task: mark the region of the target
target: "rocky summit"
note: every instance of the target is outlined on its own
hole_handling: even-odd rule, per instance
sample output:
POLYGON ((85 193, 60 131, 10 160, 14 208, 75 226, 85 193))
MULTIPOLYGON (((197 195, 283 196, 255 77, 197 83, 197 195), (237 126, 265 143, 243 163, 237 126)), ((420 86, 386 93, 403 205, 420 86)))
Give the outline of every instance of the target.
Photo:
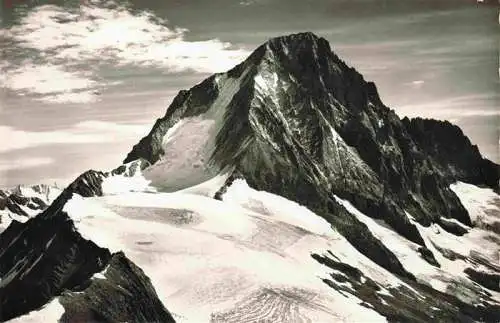
MULTIPOLYGON (((85 171, 40 213, 24 223, 15 221, 0 235, 0 318, 21 320, 42 317, 59 305, 57 316, 63 323, 78 319, 108 322, 257 322, 311 322, 358 321, 460 322, 500 320, 499 226, 500 222, 499 165, 485 159, 456 125, 435 120, 401 118, 380 99, 376 86, 334 54, 328 42, 309 32, 273 38, 255 50, 245 61, 225 73, 216 74, 176 96, 163 117, 158 119, 149 134, 136 144, 119 167, 107 172, 85 171)), ((0 200, 11 213, 17 204, 32 205, 22 194, 2 194, 0 200)))

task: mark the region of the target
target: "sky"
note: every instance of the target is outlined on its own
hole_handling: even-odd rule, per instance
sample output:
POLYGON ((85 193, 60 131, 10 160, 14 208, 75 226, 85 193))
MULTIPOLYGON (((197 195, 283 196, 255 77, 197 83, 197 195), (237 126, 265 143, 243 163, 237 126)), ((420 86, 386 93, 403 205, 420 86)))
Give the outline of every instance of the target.
POLYGON ((470 0, 231 0, 194 1, 168 0, 94 1, 89 0, 57 1, 22 1, 4 2, 0 14, 0 139, 0 188, 19 184, 52 183, 66 184, 87 169, 109 170, 119 165, 133 145, 150 130, 155 120, 163 115, 170 102, 179 90, 189 88, 213 73, 226 71, 241 61, 254 49, 269 38, 300 31, 312 31, 330 41, 332 49, 344 60, 377 85, 383 102, 402 116, 418 116, 449 120, 459 125, 486 157, 499 162, 499 128, 498 12, 495 6, 482 5, 470 0))

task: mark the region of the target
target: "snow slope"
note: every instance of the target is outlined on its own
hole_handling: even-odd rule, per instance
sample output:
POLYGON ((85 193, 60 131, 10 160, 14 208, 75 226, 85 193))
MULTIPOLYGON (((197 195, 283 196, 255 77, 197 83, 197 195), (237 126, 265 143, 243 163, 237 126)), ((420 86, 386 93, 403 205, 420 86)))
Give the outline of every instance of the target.
POLYGON ((241 183, 239 191, 252 197, 253 206, 234 198, 237 192, 229 191, 225 202, 187 192, 165 193, 133 193, 95 198, 82 198, 76 195, 65 207, 82 235, 114 251, 123 250, 129 258, 142 268, 151 279, 161 299, 180 322, 205 322, 211 319, 216 322, 245 321, 274 317, 279 321, 308 322, 359 321, 368 316, 374 321, 384 321, 383 317, 369 309, 358 304, 362 302, 354 296, 346 297, 330 289, 321 280, 330 270, 311 259, 311 253, 334 249, 337 256, 349 263, 358 263, 379 280, 389 280, 398 285, 398 279, 360 254, 341 236, 330 228, 326 221, 293 202, 272 194, 253 191, 241 183))
POLYGON ((144 171, 144 177, 151 181, 151 185, 164 192, 171 192, 200 184, 218 175, 221 171, 209 161, 214 152, 216 137, 224 123, 224 117, 229 103, 241 86, 241 80, 245 78, 247 70, 237 78, 231 78, 224 74, 215 75, 215 83, 220 92, 205 113, 195 116, 182 118, 171 127, 163 138, 162 147, 164 153, 158 161, 144 171))
POLYGON ((482 188, 462 182, 458 182, 451 185, 450 189, 454 191, 460 199, 462 203, 468 210, 472 221, 475 225, 480 226, 490 225, 496 222, 500 223, 500 214, 497 213, 500 206, 500 197, 491 188, 482 188))
MULTIPOLYGON (((222 196, 222 201, 213 199, 213 194, 227 178, 226 172, 191 187, 171 193, 150 191, 118 192, 100 197, 84 198, 75 193, 64 209, 74 221, 78 230, 84 237, 115 252, 122 251, 149 276, 162 302, 166 304, 178 322, 242 322, 262 320, 300 322, 359 322, 370 318, 370 322, 385 321, 384 317, 357 297, 354 288, 349 282, 338 282, 350 292, 345 293, 328 287, 322 279, 341 272, 322 265, 310 256, 330 251, 341 262, 359 269, 365 277, 384 287, 378 292, 381 302, 385 303, 386 297, 394 297, 390 290, 403 286, 411 290, 419 297, 419 292, 357 251, 352 245, 323 219, 305 207, 280 196, 250 188, 244 180, 236 179, 222 196)), ((367 217, 346 200, 335 198, 360 221, 395 254, 405 267, 416 276, 418 281, 446 293, 453 293, 461 300, 472 304, 486 301, 484 291, 463 272, 469 267, 488 272, 487 266, 477 261, 478 255, 494 264, 495 243, 485 238, 489 234, 483 228, 469 228, 469 232, 460 238, 435 225, 426 228, 415 222, 427 245, 434 254, 441 267, 434 267, 419 256, 418 245, 393 232, 384 222, 367 217), (443 254, 443 248, 461 256, 451 260, 443 254)), ((457 182, 454 187, 470 212, 495 211, 491 198, 480 188, 457 182)), ((16 319, 11 322, 52 322, 63 313, 55 298, 49 305, 16 319)), ((488 290, 493 300, 500 301, 499 292, 488 290)), ((138 171, 135 176, 143 177, 138 171)))
MULTIPOLYGON (((459 293, 453 293, 460 299, 465 302, 479 303, 484 295, 482 291, 477 289, 477 285, 474 281, 470 280, 464 270, 469 267, 483 271, 494 273, 480 263, 475 263, 470 255, 479 254, 493 264, 498 264, 499 246, 486 238, 490 234, 479 228, 470 229, 468 233, 463 236, 456 236, 446 231, 437 224, 425 227, 414 221, 427 246, 431 250, 440 266, 439 268, 430 264, 419 255, 418 245, 406 239, 392 230, 382 221, 373 219, 361 213, 349 202, 336 197, 336 199, 361 221, 367 225, 371 232, 387 246, 394 253, 404 266, 414 274, 420 283, 430 284, 433 288, 442 292, 450 292, 454 285, 460 285, 463 290, 459 293), (452 260, 444 256, 442 252, 451 252, 459 256, 452 260)), ((493 291, 489 291, 495 301, 500 301, 500 293, 493 291)), ((463 194, 462 199, 469 197, 471 195, 463 194)), ((468 190, 472 190, 474 186, 470 185, 468 190)), ((481 191, 476 186, 475 191, 481 191)), ((497 208, 497 217, 500 214, 497 208)))

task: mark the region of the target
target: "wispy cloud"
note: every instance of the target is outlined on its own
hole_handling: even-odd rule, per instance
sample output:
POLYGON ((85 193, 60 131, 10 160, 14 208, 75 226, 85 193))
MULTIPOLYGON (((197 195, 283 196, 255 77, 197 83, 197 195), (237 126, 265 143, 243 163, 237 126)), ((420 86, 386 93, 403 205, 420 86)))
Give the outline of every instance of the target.
POLYGON ((95 96, 92 89, 98 85, 97 82, 91 79, 92 75, 76 71, 72 72, 65 70, 64 66, 52 64, 43 65, 39 65, 29 62, 27 64, 10 68, 0 81, 0 85, 14 91, 21 93, 28 93, 40 95, 38 100, 56 102, 70 102, 87 103, 95 100, 95 96))
POLYGON ((42 166, 49 165, 55 162, 53 159, 46 157, 29 157, 31 158, 15 159, 17 160, 10 159, 8 160, 4 159, 0 159, 0 172, 6 172, 10 170, 17 170, 31 168, 36 168, 42 166))
POLYGON ((425 81, 423 80, 415 80, 410 83, 411 86, 416 88, 420 88, 424 85, 425 81))
POLYGON ((148 12, 134 13, 126 7, 108 1, 105 7, 101 1, 89 1, 73 11, 52 5, 39 6, 32 10, 16 25, 1 32, 0 37, 14 41, 24 48, 39 54, 35 59, 28 59, 16 65, 2 63, 5 75, 0 78, 0 86, 24 93, 44 94, 43 99, 57 102, 74 101, 80 102, 95 99, 94 89, 106 81, 98 79, 96 71, 102 64, 145 66, 155 66, 170 72, 192 71, 202 73, 212 73, 225 71, 238 63, 248 55, 247 51, 234 48, 231 44, 215 39, 200 41, 186 41, 187 29, 167 27, 167 22, 148 12), (74 92, 80 95, 67 95, 74 92))
POLYGON ((10 138, 4 141, 0 147, 0 153, 3 153, 14 150, 25 149, 48 145, 61 144, 77 144, 94 143, 117 142, 129 140, 134 138, 138 139, 145 135, 150 128, 150 125, 142 125, 120 124, 98 121, 87 121, 76 124, 72 127, 54 131, 26 131, 6 126, 0 126, 0 138, 10 138))

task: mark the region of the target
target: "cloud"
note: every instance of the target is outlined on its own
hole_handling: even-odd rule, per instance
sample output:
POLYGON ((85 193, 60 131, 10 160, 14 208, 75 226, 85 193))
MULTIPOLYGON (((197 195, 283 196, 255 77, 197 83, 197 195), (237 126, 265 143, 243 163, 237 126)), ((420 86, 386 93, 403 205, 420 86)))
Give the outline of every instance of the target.
POLYGON ((200 73, 213 73, 226 71, 244 59, 249 53, 245 50, 233 48, 231 44, 215 39, 188 42, 185 38, 189 30, 180 28, 169 28, 166 21, 148 12, 134 13, 124 6, 111 2, 89 1, 72 10, 52 5, 39 6, 28 12, 17 25, 0 32, 0 36, 18 44, 20 48, 38 53, 35 58, 26 60, 15 65, 11 62, 1 62, 0 66, 4 71, 4 76, 0 78, 0 86, 25 94, 32 93, 46 95, 44 99, 56 102, 85 102, 96 98, 92 90, 106 82, 97 78, 99 68, 102 64, 144 66, 153 66, 173 73, 177 72, 192 71, 200 73), (67 95, 75 92, 80 95, 67 95))
POLYGON ((261 2, 263 1, 253 0, 243 0, 238 3, 242 6, 249 6, 254 5, 260 2, 261 2))
POLYGON ((38 65, 28 62, 27 64, 11 68, 0 81, 1 86, 20 93, 30 93, 38 95, 43 95, 37 98, 42 101, 87 103, 95 100, 95 96, 92 88, 97 86, 97 82, 91 79, 89 73, 73 72, 66 71, 63 66, 53 65, 55 64, 38 65))
POLYGON ((151 127, 151 125, 118 124, 109 122, 95 121, 87 121, 76 124, 69 128, 53 131, 25 131, 6 126, 0 126, 0 138, 9 138, 9 140, 4 140, 0 148, 0 153, 4 153, 9 151, 32 148, 46 145, 65 144, 105 143, 106 142, 117 142, 129 140, 134 138, 138 139, 147 134, 147 132, 151 127))
POLYGON ((8 30, 6 35, 20 42, 26 47, 36 49, 45 54, 52 54, 50 59, 63 61, 72 60, 91 60, 110 61, 123 64, 155 65, 175 71, 193 70, 198 72, 207 73, 218 72, 229 68, 238 63, 241 58, 248 54, 246 51, 231 48, 231 44, 215 39, 200 41, 185 41, 185 35, 188 30, 180 28, 168 28, 165 20, 159 18, 148 12, 133 13, 125 7, 106 8, 97 6, 100 2, 94 1, 87 5, 81 5, 78 11, 70 12, 57 6, 49 5, 37 7, 21 20, 20 24, 8 30))
POLYGON ((419 89, 423 87, 425 83, 425 81, 423 80, 416 80, 412 81, 404 84, 407 85, 408 85, 414 88, 415 89, 419 89))
POLYGON ((34 168, 47 165, 53 164, 54 160, 50 158, 44 157, 29 157, 31 158, 18 159, 14 160, 10 159, 11 160, 0 159, 0 172, 5 172, 11 170, 17 170, 21 169, 34 168))

